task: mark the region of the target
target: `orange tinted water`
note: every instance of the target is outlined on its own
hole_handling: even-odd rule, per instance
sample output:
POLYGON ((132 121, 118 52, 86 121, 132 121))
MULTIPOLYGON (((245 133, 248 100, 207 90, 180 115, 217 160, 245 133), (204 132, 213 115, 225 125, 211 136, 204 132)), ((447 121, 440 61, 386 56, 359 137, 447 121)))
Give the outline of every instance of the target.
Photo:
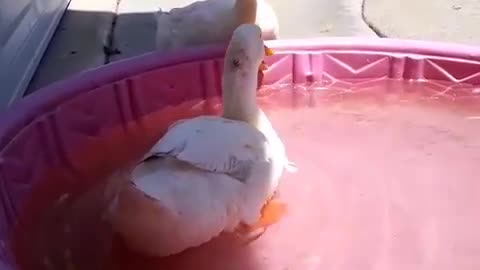
MULTIPOLYGON (((388 81, 377 81, 368 83, 336 85, 328 89, 311 85, 286 86, 270 87, 259 92, 259 101, 286 145, 290 159, 297 164, 299 171, 295 174, 284 174, 279 196, 289 205, 288 215, 279 223, 271 228, 258 240, 246 246, 231 236, 223 236, 199 248, 192 249, 178 255, 162 259, 146 258, 128 251, 117 238, 113 240, 113 260, 117 269, 276 269, 399 269, 480 269, 480 219, 477 208, 480 203, 480 188, 477 165, 480 160, 480 104, 476 89, 466 86, 453 86, 446 91, 444 83, 412 83, 388 81)), ((218 102, 213 100, 205 103, 192 102, 154 113, 133 124, 130 131, 115 130, 99 144, 84 146, 78 156, 78 163, 83 165, 83 178, 93 180, 104 177, 105 172, 139 154, 147 148, 171 121, 199 114, 219 112, 218 102), (97 169, 98 164, 105 164, 102 170, 97 169)), ((78 254, 87 247, 92 255, 72 254, 78 269, 87 269, 78 265, 81 260, 92 269, 96 269, 92 265, 103 259, 99 254, 110 254, 110 247, 97 244, 112 241, 112 235, 105 224, 86 234, 68 238, 59 237, 64 222, 50 219, 42 229, 37 225, 36 234, 41 234, 42 244, 28 254, 23 253, 20 260, 29 261, 34 257, 45 266, 44 257, 65 257, 64 250, 74 242, 78 254)), ((51 201, 66 192, 75 193, 75 188, 57 184, 62 181, 57 169, 55 176, 49 175, 49 183, 56 182, 56 192, 48 183, 43 187, 50 195, 37 196, 32 201, 37 213, 51 201)), ((35 237, 28 237, 30 229, 26 225, 22 231, 24 244, 35 237)), ((93 200, 75 211, 82 212, 95 207, 93 200)), ((94 214, 89 215, 90 223, 77 223, 95 227, 94 214)), ((37 215, 36 220, 49 219, 43 214, 37 215)))

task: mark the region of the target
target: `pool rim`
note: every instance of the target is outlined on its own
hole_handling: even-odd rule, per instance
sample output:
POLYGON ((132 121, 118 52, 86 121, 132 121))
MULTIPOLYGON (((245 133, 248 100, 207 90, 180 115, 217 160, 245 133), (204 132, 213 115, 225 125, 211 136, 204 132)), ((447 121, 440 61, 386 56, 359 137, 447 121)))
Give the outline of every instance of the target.
MULTIPOLYGON (((160 52, 152 52, 82 71, 63 80, 58 81, 40 89, 13 104, 0 114, 0 153, 21 130, 37 118, 54 109, 59 104, 75 97, 79 94, 116 81, 160 68, 196 61, 202 61, 223 57, 226 49, 226 43, 179 50, 167 54, 160 52)), ((466 45, 462 44, 431 41, 410 40, 390 38, 329 37, 328 37, 326 38, 292 39, 273 40, 265 42, 268 46, 275 50, 276 54, 296 53, 322 51, 350 51, 360 53, 368 52, 390 54, 403 54, 413 57, 420 57, 425 56, 455 59, 461 61, 480 62, 480 46, 466 45)))

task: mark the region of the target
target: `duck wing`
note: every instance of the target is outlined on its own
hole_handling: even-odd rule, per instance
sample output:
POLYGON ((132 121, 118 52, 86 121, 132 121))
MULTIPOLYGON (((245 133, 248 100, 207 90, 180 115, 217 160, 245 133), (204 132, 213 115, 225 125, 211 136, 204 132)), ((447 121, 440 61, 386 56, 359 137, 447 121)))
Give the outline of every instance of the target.
POLYGON ((256 164, 267 161, 271 159, 268 141, 264 135, 254 127, 246 123, 213 116, 202 116, 196 118, 180 121, 173 124, 166 133, 152 148, 146 157, 172 157, 176 159, 190 164, 200 169, 211 172, 227 174, 243 182, 249 177, 256 164))

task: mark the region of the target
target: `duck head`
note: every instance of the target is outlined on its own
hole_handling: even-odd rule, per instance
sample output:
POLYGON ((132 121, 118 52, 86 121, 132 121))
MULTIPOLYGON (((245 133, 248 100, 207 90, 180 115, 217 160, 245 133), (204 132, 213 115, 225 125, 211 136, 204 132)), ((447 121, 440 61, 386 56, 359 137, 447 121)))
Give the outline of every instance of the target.
POLYGON ((262 36, 262 31, 256 24, 243 24, 235 29, 225 55, 224 70, 222 82, 224 110, 224 117, 249 122, 258 114, 258 108, 256 102, 256 91, 263 75, 263 70, 267 69, 264 60, 264 56, 273 54, 272 50, 265 46, 262 36))

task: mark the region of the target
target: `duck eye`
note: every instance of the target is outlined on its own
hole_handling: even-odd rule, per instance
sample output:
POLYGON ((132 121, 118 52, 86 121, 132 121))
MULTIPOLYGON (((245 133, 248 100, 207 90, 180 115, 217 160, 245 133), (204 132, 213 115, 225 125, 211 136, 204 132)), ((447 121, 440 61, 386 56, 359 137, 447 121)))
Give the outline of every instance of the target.
POLYGON ((232 63, 234 67, 239 67, 240 65, 240 61, 237 59, 233 59, 232 63))

